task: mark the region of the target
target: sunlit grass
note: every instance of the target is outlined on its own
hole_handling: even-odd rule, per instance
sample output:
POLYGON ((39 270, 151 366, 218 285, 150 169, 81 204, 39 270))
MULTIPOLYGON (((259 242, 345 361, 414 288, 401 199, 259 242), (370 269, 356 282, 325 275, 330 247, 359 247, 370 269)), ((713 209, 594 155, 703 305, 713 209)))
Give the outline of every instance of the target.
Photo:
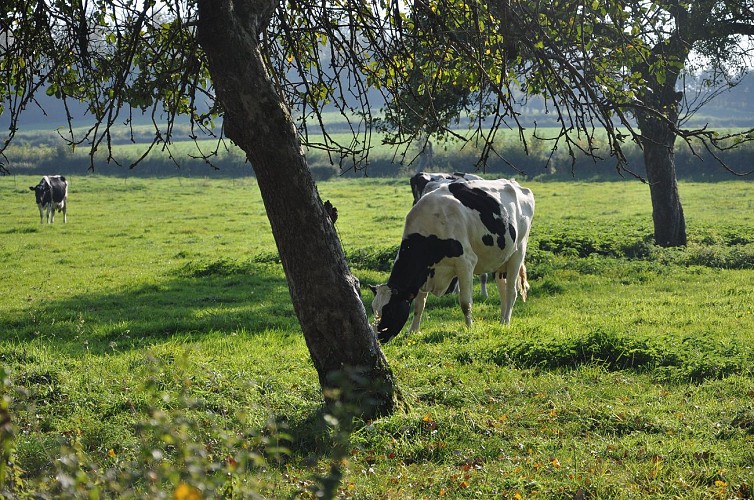
MULTIPOLYGON (((171 494, 184 484, 213 496, 229 496, 229 480, 237 493, 257 491, 271 497, 309 497, 329 476, 336 449, 344 449, 339 495, 358 498, 523 497, 750 497, 754 482, 752 469, 754 332, 754 228, 749 217, 754 186, 744 182, 680 185, 691 240, 687 249, 665 250, 653 247, 648 188, 638 182, 584 183, 529 183, 537 202, 528 263, 532 289, 527 303, 517 302, 510 327, 500 326, 496 291, 484 302, 475 294, 473 327, 465 330, 456 296, 430 297, 420 333, 401 334, 383 348, 409 406, 391 416, 361 426, 347 438, 337 432, 337 415, 323 419, 318 380, 294 314, 255 180, 142 179, 72 176, 68 224, 40 225, 29 187, 37 177, 0 177, 0 362, 9 372, 12 417, 17 436, 11 473, 21 478, 5 483, 11 497, 40 492, 65 496, 98 488, 105 496, 171 494)), ((336 179, 319 185, 320 195, 339 208, 338 232, 361 285, 385 281, 411 201, 407 180, 336 179)))

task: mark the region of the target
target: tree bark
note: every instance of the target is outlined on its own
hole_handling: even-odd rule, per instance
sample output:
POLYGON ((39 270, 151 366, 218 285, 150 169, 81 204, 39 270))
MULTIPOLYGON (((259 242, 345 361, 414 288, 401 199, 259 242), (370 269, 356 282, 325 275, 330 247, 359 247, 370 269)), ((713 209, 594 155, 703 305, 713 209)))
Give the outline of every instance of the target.
POLYGON ((675 91, 681 68, 666 61, 686 61, 689 51, 689 39, 681 35, 681 31, 686 32, 688 27, 688 17, 682 9, 677 9, 675 19, 680 27, 666 40, 660 42, 654 47, 650 61, 644 61, 635 68, 647 77, 647 89, 640 98, 647 107, 636 109, 636 117, 641 133, 640 139, 651 196, 655 243, 664 247, 686 246, 687 241, 685 219, 679 195, 674 158, 674 146, 677 136, 675 129, 679 119, 679 109, 683 93, 675 91), (665 61, 664 70, 655 74, 650 63, 665 61), (658 112, 664 113, 664 117, 658 115, 658 112))
POLYGON ((642 134, 641 143, 651 197, 655 244, 665 247, 685 246, 687 242, 685 219, 679 195, 674 158, 674 144, 677 136, 671 129, 670 125, 659 118, 645 113, 638 113, 638 122, 642 134))
POLYGON ((370 325, 360 295, 358 280, 349 271, 343 251, 333 225, 326 213, 309 170, 290 112, 271 80, 257 41, 278 4, 277 0, 200 0, 198 32, 200 44, 206 53, 213 84, 224 109, 224 127, 226 135, 246 153, 254 169, 286 277, 295 312, 300 323, 326 402, 348 402, 350 410, 366 418, 387 414, 394 410, 395 398, 394 378, 370 325))

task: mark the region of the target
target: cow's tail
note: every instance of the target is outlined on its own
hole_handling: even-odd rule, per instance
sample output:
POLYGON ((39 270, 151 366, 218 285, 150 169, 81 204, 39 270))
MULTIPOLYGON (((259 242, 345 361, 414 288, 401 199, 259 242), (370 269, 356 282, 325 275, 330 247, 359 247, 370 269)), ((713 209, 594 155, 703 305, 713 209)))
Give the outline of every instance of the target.
POLYGON ((526 267, 523 262, 520 267, 517 282, 518 291, 522 301, 526 301, 528 296, 528 292, 530 288, 527 278, 527 272, 526 267))

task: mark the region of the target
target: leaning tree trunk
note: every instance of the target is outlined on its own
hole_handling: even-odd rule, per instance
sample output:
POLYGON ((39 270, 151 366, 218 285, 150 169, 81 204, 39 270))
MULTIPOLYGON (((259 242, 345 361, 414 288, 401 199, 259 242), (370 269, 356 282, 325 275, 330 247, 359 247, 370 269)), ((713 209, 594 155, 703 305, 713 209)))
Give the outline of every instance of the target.
POLYGON ((683 246, 687 244, 685 220, 678 189, 674 157, 674 146, 676 135, 667 123, 655 117, 643 116, 638 120, 642 135, 641 144, 651 196, 655 243, 663 247, 683 246))
POLYGON ((199 0, 199 40, 206 53, 213 83, 224 110, 224 129, 228 137, 246 153, 254 169, 285 273, 292 301, 327 402, 341 401, 356 405, 354 409, 367 418, 393 411, 395 393, 393 376, 369 323, 360 295, 358 282, 349 271, 340 242, 322 203, 308 168, 289 110, 271 80, 258 45, 259 34, 265 29, 278 2, 274 0, 224 1, 199 0))

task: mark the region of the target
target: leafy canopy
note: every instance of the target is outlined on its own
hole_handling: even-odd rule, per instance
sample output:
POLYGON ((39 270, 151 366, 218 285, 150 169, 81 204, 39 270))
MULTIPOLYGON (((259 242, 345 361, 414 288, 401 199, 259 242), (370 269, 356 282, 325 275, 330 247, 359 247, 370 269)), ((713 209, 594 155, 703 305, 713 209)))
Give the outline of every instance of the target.
MULTIPOLYGON (((525 147, 521 110, 529 99, 542 99, 561 127, 553 139, 553 147, 594 154, 590 146, 596 130, 607 130, 611 152, 623 168, 623 140, 639 137, 631 116, 637 108, 673 122, 666 109, 647 98, 662 84, 674 84, 692 49, 715 63, 719 75, 729 75, 749 59, 743 36, 751 36, 752 10, 746 1, 676 3, 635 1, 419 0, 407 3, 396 0, 334 1, 293 0, 281 3, 257 0, 243 3, 250 12, 271 5, 277 8, 259 43, 282 100, 295 111, 304 144, 330 152, 334 161, 349 157, 357 167, 366 158, 375 124, 388 133, 388 142, 407 144, 418 136, 437 134, 484 143, 480 164, 494 152, 494 135, 500 127, 517 127, 525 147), (342 143, 328 133, 323 113, 332 109, 342 114, 351 128, 351 139, 342 143), (459 134, 455 127, 467 118, 472 134, 459 134), (686 47, 686 53, 669 50, 676 42, 686 47), (379 120, 372 112, 385 103, 379 120)), ((45 91, 67 103, 84 102, 92 125, 82 131, 75 129, 71 112, 65 138, 72 146, 87 145, 94 165, 94 153, 104 148, 112 161, 110 128, 147 117, 153 125, 154 139, 143 155, 155 147, 171 150, 175 123, 188 121, 191 139, 216 137, 215 150, 204 151, 208 162, 223 144, 222 111, 217 103, 204 55, 196 39, 197 8, 193 1, 91 0, 9 0, 0 7, 0 111, 10 117, 9 133, 0 151, 14 138, 22 111, 37 104, 36 96, 45 91)), ((713 142, 717 138, 707 130, 681 132, 713 142)))

